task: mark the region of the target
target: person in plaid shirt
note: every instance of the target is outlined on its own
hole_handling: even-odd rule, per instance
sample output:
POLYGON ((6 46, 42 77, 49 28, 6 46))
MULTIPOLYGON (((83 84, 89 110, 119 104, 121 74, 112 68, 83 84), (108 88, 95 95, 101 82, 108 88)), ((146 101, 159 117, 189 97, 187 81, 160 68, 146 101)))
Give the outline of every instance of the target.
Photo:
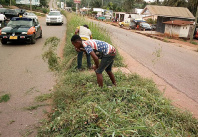
POLYGON ((95 70, 97 78, 97 82, 100 87, 103 87, 103 79, 102 72, 105 70, 110 78, 113 84, 116 85, 116 83, 114 75, 112 72, 112 67, 116 53, 116 52, 115 48, 111 45, 103 41, 92 39, 86 41, 82 41, 81 37, 78 35, 73 35, 71 39, 72 44, 78 49, 86 52, 86 53, 91 55, 94 61, 95 65, 93 68, 95 70), (98 52, 103 56, 99 57, 98 57, 95 53, 95 52, 98 52), (101 62, 99 64, 99 58, 101 59, 101 62))

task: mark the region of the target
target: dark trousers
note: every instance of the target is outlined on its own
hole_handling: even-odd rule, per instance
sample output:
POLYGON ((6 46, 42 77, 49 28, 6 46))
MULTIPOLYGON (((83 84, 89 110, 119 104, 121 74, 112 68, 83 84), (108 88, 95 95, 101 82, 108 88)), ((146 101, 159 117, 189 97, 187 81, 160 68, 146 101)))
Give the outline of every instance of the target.
MULTIPOLYGON (((78 66, 76 67, 79 69, 81 69, 82 65, 82 63, 83 51, 79 52, 78 51, 77 62, 78 66)), ((91 61, 90 54, 87 54, 86 52, 87 62, 87 67, 90 68, 91 66, 91 61)))

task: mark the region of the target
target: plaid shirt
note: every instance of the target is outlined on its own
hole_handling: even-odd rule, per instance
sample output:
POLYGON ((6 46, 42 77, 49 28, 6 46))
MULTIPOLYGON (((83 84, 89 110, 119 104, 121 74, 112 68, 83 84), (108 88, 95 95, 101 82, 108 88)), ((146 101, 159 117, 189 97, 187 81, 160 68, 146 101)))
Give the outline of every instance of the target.
POLYGON ((103 53, 105 55, 112 53, 115 53, 116 52, 115 48, 111 45, 103 41, 92 39, 90 40, 85 41, 81 42, 83 43, 83 46, 87 53, 90 54, 90 52, 93 52, 91 51, 96 50, 103 53))

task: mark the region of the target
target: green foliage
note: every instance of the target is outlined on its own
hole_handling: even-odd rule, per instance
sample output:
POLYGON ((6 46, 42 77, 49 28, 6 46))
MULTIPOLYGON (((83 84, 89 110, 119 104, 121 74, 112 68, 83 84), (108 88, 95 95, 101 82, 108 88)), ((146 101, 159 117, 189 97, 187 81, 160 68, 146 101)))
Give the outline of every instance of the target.
POLYGON ((50 94, 43 94, 39 96, 38 96, 34 99, 38 102, 42 102, 47 100, 51 98, 52 98, 53 94, 52 96, 52 93, 48 93, 50 94))
POLYGON ((152 18, 148 18, 146 21, 147 23, 152 24, 156 24, 157 22, 157 20, 153 20, 152 18))
POLYGON ((0 99, 0 103, 4 102, 8 102, 6 101, 10 100, 10 94, 5 94, 1 96, 0 99))
POLYGON ((44 52, 42 56, 43 60, 47 61, 45 60, 47 60, 49 65, 49 69, 52 71, 59 71, 60 69, 60 59, 61 58, 57 57, 56 49, 57 51, 57 45, 58 45, 60 41, 61 40, 56 37, 51 37, 49 38, 45 41, 44 48, 47 47, 48 49, 48 50, 44 52))
POLYGON ((186 112, 183 113, 171 106, 169 100, 165 99, 152 81, 147 79, 144 79, 135 74, 127 76, 119 72, 115 73, 117 83, 117 87, 110 87, 111 83, 108 77, 105 77, 105 84, 104 88, 99 88, 96 84, 95 74, 89 75, 82 73, 67 71, 65 76, 61 83, 57 85, 56 93, 54 91, 54 98, 55 106, 54 110, 49 116, 50 120, 45 122, 44 128, 41 129, 38 136, 111 136, 157 136, 161 137, 172 136, 197 136, 198 131, 197 120, 191 117, 191 115, 186 112))

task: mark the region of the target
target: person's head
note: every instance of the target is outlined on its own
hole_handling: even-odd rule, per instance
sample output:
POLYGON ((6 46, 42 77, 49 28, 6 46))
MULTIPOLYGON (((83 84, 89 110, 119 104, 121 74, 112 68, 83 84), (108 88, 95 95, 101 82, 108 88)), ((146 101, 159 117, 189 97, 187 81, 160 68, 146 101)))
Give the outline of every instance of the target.
POLYGON ((80 49, 82 46, 82 40, 80 36, 78 35, 73 35, 71 39, 72 44, 78 49, 80 49))
POLYGON ((89 29, 89 26, 85 24, 86 25, 82 25, 85 27, 89 29))

